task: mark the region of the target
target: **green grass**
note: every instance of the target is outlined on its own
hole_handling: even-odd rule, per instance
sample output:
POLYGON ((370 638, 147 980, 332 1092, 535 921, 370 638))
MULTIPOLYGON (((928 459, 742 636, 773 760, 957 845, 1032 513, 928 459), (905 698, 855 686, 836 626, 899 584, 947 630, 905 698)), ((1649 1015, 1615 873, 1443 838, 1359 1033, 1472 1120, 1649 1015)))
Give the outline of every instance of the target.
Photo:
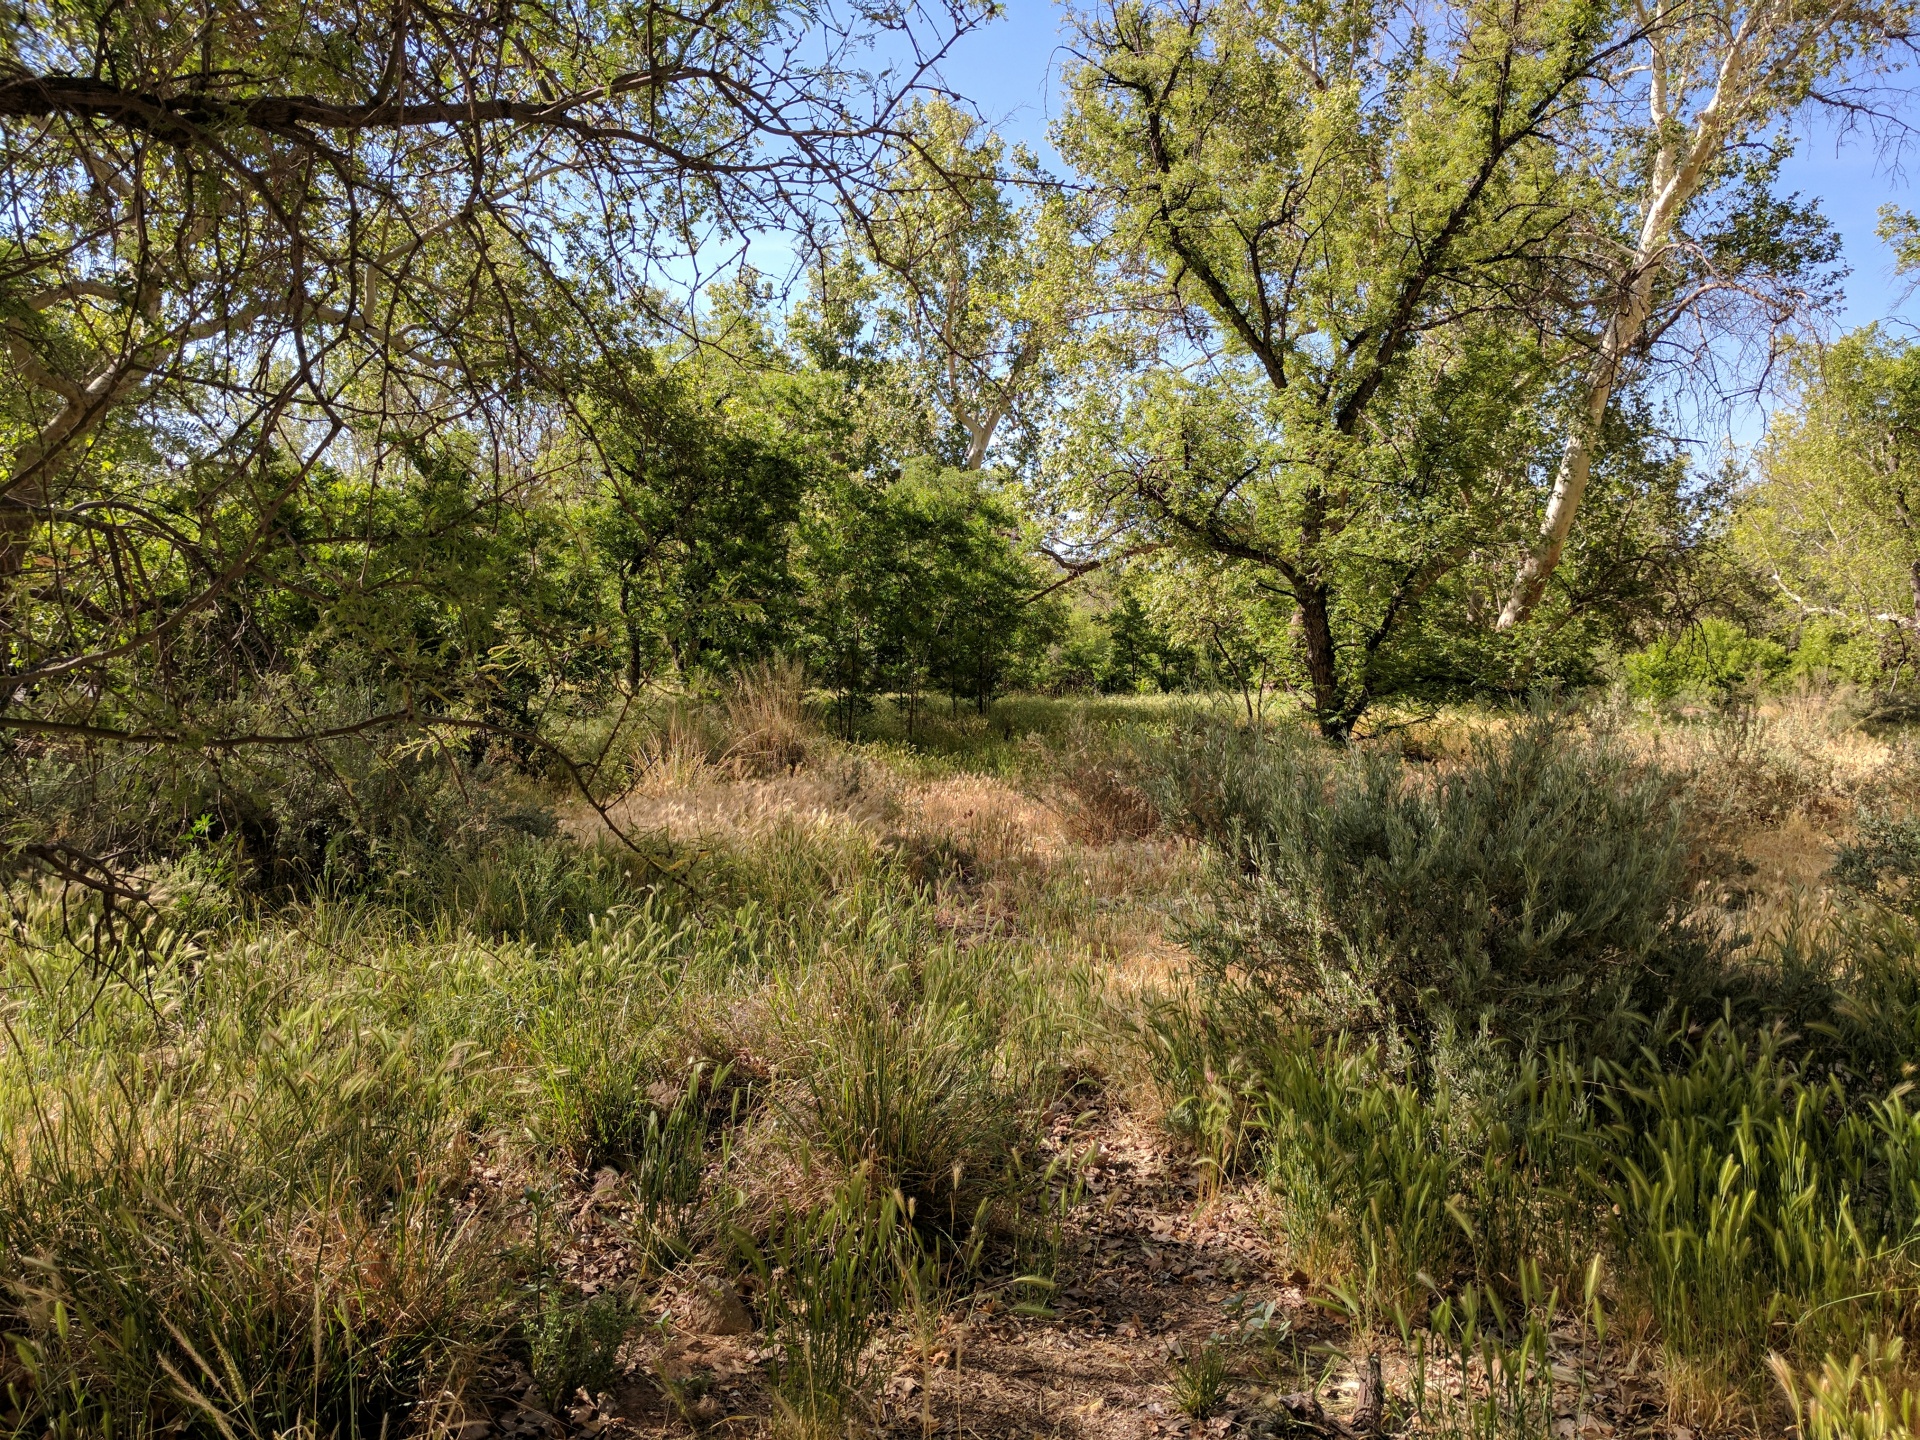
MULTIPOLYGON (((158 907, 137 923, 83 898, 16 884, 0 968, 0 1435, 433 1436, 529 1384, 548 1405, 610 1385, 663 1280, 726 1274, 746 1295, 770 1355, 768 1378, 793 1433, 836 1434, 868 1413, 877 1337, 898 1324, 930 1344, 943 1312, 984 1289, 1014 1312, 1047 1315, 1083 1196, 1071 1150, 1043 1147, 1049 1117, 1077 1086, 1144 1073, 1210 1184, 1262 1190, 1282 1241, 1359 1345, 1393 1344, 1415 1377, 1390 1399, 1428 1432, 1487 1440, 1545 1435, 1567 1399, 1541 1358, 1577 1310, 1584 1367, 1622 1333, 1656 1357, 1674 1414, 1718 1426, 1799 1423, 1808 1437, 1906 1436, 1920 1279, 1920 1114, 1905 1086, 1920 1058, 1920 945, 1903 886, 1857 887, 1839 914, 1735 949, 1687 918, 1687 784, 1625 749, 1585 749, 1523 719, 1431 763, 1381 746, 1356 754, 1222 729, 1183 699, 1005 701, 992 718, 924 716, 909 749, 883 706, 852 746, 803 730, 769 679, 699 739, 698 783, 866 772, 859 801, 962 771, 1012 778, 1069 816, 1065 854, 999 840, 1001 788, 951 833, 772 816, 676 853, 676 880, 623 851, 511 826, 480 845, 391 847, 382 870, 291 903, 248 887, 238 851, 198 843, 149 868, 158 907), (1172 991, 1121 1000, 1099 967, 1157 909, 1180 914, 1200 954, 1172 991), (614 1198, 632 1276, 594 1296, 569 1285, 562 1252, 595 1187, 614 1198), (1135 843, 1162 814, 1208 843, 1213 856, 1135 843)), ((1169 1379, 1196 1417, 1224 1403, 1224 1351, 1192 1353, 1169 1379)))
MULTIPOLYGON (((603 1166, 619 1172, 648 1269, 732 1252, 736 1229, 795 1239, 813 1212, 776 1215, 771 1175, 733 1159, 737 1143, 834 1176, 869 1175, 965 1228, 980 1195, 1020 1204, 1019 1146, 1059 1082, 1072 1040, 1063 1012, 1086 987, 1023 939, 959 945, 933 923, 930 899, 881 858, 806 854, 804 836, 775 833, 762 849, 709 857, 705 891, 757 895, 730 905, 667 887, 649 896, 623 881, 568 924, 493 925, 490 906, 550 917, 581 861, 506 853, 472 879, 473 926, 438 904, 424 916, 360 901, 243 916, 172 950, 95 944, 51 894, 16 893, 25 908, 7 944, 6 1042, 0 1070, 0 1336, 0 1430, 39 1434, 374 1434, 449 1424, 517 1358, 552 1395, 605 1383, 630 1302, 570 1295, 551 1269, 559 1215, 603 1166)), ((806 1382, 815 1391, 851 1382, 841 1356, 806 1382)))

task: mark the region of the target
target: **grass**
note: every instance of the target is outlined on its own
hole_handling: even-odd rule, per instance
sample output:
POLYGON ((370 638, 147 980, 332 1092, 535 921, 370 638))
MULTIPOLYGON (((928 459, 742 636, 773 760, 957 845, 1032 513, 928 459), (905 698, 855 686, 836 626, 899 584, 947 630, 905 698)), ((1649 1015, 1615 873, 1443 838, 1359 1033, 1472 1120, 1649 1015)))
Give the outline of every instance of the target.
MULTIPOLYGON (((1053 1317, 1088 1200, 1069 1117, 1087 1092, 1146 1115, 1206 1173, 1209 1204, 1256 1196, 1317 1297, 1344 1316, 1347 1345, 1389 1352, 1389 1419, 1436 1435, 1546 1436, 1581 1376, 1636 1344, 1655 1361, 1670 1413, 1697 1426, 1872 1437, 1910 1434, 1920 1252, 1920 953, 1908 830, 1918 787, 1906 744, 1800 700, 1763 716, 1447 717, 1337 756, 1296 737, 1239 733, 1189 700, 1009 700, 986 715, 872 712, 854 743, 823 734, 794 674, 767 666, 712 703, 675 702, 614 732, 612 814, 676 875, 670 881, 564 803, 469 846, 395 846, 358 878, 291 902, 250 888, 239 852, 190 843, 150 869, 157 905, 142 919, 49 887, 16 883, 0 966, 0 1434, 451 1435, 472 1416, 533 1402, 552 1412, 627 1383, 674 1287, 718 1275, 743 1291, 766 1352, 770 1424, 801 1435, 865 1424, 895 1349, 918 1356, 922 1382, 971 1312, 1053 1317), (1844 856, 1836 879, 1793 896, 1762 863, 1788 831, 1844 856), (580 1268, 586 1240, 624 1257, 611 1278, 580 1268)), ((1231 1407, 1244 1334, 1188 1350, 1168 1374, 1176 1406, 1197 1419, 1231 1407)), ((1256 1340, 1291 1333, 1267 1306, 1256 1340)))

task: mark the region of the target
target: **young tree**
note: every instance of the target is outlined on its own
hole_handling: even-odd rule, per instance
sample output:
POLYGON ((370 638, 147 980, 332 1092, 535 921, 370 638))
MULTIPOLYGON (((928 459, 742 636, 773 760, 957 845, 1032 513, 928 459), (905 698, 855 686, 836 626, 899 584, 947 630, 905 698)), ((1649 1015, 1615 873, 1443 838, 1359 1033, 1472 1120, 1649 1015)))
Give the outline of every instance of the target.
POLYGON ((910 725, 919 695, 929 687, 972 700, 982 711, 1022 665, 1038 656, 1062 628, 1060 605, 1055 597, 1039 597, 1045 585, 1014 506, 979 473, 945 468, 922 458, 884 487, 853 480, 820 493, 802 527, 798 569, 802 579, 807 645, 814 670, 841 695, 842 724, 850 727, 856 709, 874 692, 888 690, 908 696, 910 725))

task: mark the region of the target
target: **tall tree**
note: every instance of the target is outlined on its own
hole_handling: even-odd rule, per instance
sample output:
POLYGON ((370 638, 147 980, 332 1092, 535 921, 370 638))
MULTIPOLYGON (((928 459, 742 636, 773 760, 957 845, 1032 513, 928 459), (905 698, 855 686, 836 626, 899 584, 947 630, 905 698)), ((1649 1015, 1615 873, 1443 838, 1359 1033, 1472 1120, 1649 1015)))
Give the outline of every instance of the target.
POLYGON ((1770 137, 1775 161, 1783 152, 1771 132, 1848 67, 1876 68, 1890 42, 1904 40, 1911 26, 1911 7, 1898 0, 1634 0, 1629 48, 1597 75, 1590 115, 1605 163, 1641 177, 1634 202, 1590 230, 1593 340, 1563 442, 1556 475, 1537 534, 1519 566, 1496 626, 1510 629, 1531 614, 1559 563, 1584 498, 1608 406, 1634 366, 1683 320, 1740 297, 1756 300, 1775 326, 1794 316, 1808 272, 1832 263, 1839 247, 1809 215, 1772 198, 1739 152, 1770 137), (1733 201, 1723 216, 1714 215, 1716 191, 1733 201))
POLYGON ((1867 327, 1822 350, 1807 348, 1795 358, 1799 403, 1778 415, 1760 456, 1758 481, 1742 498, 1736 532, 1742 547, 1794 612, 1920 633, 1920 348, 1867 327))
POLYGON ((1551 388, 1567 227, 1588 196, 1560 160, 1594 74, 1618 56, 1608 7, 1563 1, 1449 7, 1432 27, 1405 27, 1384 2, 1301 8, 1274 0, 1126 0, 1083 20, 1062 149, 1107 202, 1111 288, 1147 341, 1131 388, 1094 394, 1076 471, 1102 479, 1081 502, 1132 529, 1258 568, 1264 586, 1291 606, 1309 708, 1326 735, 1345 736, 1376 695, 1400 637, 1439 584, 1489 540, 1512 534, 1538 435, 1534 412, 1551 388))

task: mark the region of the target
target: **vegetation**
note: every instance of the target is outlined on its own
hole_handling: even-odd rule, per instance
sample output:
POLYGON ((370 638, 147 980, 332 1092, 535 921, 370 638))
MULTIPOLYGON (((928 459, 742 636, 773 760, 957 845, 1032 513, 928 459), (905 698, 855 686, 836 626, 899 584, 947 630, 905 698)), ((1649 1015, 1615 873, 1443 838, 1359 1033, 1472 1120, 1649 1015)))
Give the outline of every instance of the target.
MULTIPOLYGON (((1779 176, 1814 106, 1902 124, 1913 15, 1901 3, 1351 4, 1134 0, 1069 8, 1051 171, 940 80, 952 47, 997 17, 990 4, 488 7, 24 0, 0 29, 0 1435, 294 1437, 665 1434, 1120 1433, 1139 1416, 1212 1434, 1584 1440, 1648 1428, 1895 1440, 1920 1426, 1920 748, 1920 351, 1892 319, 1837 336, 1839 237, 1779 176), (1750 450, 1690 438, 1732 428, 1776 358, 1784 381, 1750 450)), ((1904 273, 1920 264, 1920 219, 1889 208, 1880 229, 1904 273)))

